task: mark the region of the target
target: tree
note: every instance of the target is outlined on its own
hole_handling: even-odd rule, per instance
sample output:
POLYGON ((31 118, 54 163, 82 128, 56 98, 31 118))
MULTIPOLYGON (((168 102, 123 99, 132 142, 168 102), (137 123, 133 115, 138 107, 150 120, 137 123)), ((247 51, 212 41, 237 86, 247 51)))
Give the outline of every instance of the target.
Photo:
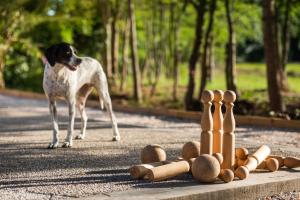
POLYGON ((276 32, 276 27, 275 4, 275 0, 264 0, 262 5, 263 7, 263 27, 264 47, 265 59, 267 67, 267 75, 268 91, 270 106, 273 111, 281 112, 284 110, 284 106, 281 94, 280 81, 280 65, 281 65, 278 46, 278 38, 276 32))
POLYGON ((112 35, 111 30, 112 32, 111 19, 111 8, 110 1, 106 0, 99 0, 100 11, 102 15, 102 23, 104 24, 105 30, 105 35, 106 33, 105 40, 105 46, 103 54, 104 54, 104 64, 107 77, 109 81, 109 83, 111 83, 112 75, 112 66, 111 51, 112 53, 111 46, 111 39, 112 35))
POLYGON ((288 91, 289 89, 287 77, 285 70, 285 68, 288 58, 289 40, 289 25, 290 11, 291 1, 287 0, 283 3, 282 7, 284 7, 284 13, 282 25, 282 31, 280 28, 280 19, 279 21, 280 15, 280 6, 275 4, 275 14, 276 26, 275 24, 276 32, 276 37, 278 38, 276 41, 277 48, 279 52, 280 65, 279 66, 280 85, 280 89, 283 91, 288 91), (281 38, 281 31, 282 33, 282 41, 281 38))
POLYGON ((1 89, 5 88, 4 71, 4 67, 5 69, 6 62, 5 58, 8 51, 14 43, 22 43, 25 41, 19 37, 22 32, 22 28, 24 32, 24 30, 26 25, 30 25, 24 22, 24 15, 29 13, 22 12, 19 11, 19 7, 22 6, 24 2, 17 2, 16 4, 12 4, 8 1, 3 1, 5 2, 1 2, 0 9, 0 31, 1 29, 0 36, 0 89, 1 89))
POLYGON ((14 32, 15 32, 18 25, 23 16, 20 15, 22 14, 18 11, 10 11, 4 12, 4 10, 1 17, 3 17, 6 19, 6 23, 2 25, 3 30, 1 34, 1 38, 0 55, 0 89, 5 88, 4 72, 5 62, 5 58, 6 54, 14 39, 16 39, 15 36, 14 32))
POLYGON ((172 96, 174 101, 177 101, 177 91, 179 80, 179 62, 180 58, 179 51, 179 34, 180 28, 181 18, 186 9, 188 1, 184 1, 181 9, 177 8, 179 7, 178 5, 179 3, 174 2, 170 3, 170 45, 169 43, 170 50, 170 54, 173 59, 173 85, 172 96))
POLYGON ((120 15, 120 2, 119 0, 115 0, 117 1, 113 2, 111 7, 112 7, 111 14, 112 12, 111 31, 111 57, 112 65, 111 63, 112 69, 112 76, 115 81, 116 78, 118 73, 118 69, 119 45, 119 33, 118 22, 120 15))
POLYGON ((123 38, 122 55, 122 72, 121 76, 120 91, 123 92, 124 90, 125 85, 126 81, 127 74, 128 56, 128 45, 130 24, 128 18, 126 18, 126 24, 123 31, 123 38))
POLYGON ((153 16, 154 14, 153 26, 157 25, 155 26, 157 27, 153 27, 153 35, 154 41, 153 52, 155 59, 154 58, 155 61, 154 80, 151 87, 150 95, 151 97, 155 94, 157 85, 159 81, 161 75, 161 71, 164 64, 164 60, 165 54, 164 50, 165 46, 164 29, 164 6, 165 6, 161 0, 158 1, 159 5, 158 8, 159 16, 157 22, 158 20, 158 26, 155 22, 155 18, 157 10, 156 2, 154 0, 153 3, 153 16), (160 37, 156 37, 157 34, 160 37), (157 42, 156 38, 159 38, 157 42))
POLYGON ((236 81, 236 41, 235 34, 234 25, 231 14, 233 9, 229 9, 231 5, 230 0, 225 0, 226 17, 227 21, 228 35, 228 40, 226 46, 226 56, 225 67, 226 83, 227 89, 230 90, 234 91, 237 95, 238 97, 238 91, 236 81))
POLYGON ((196 16, 195 35, 193 47, 191 55, 189 59, 188 69, 189 71, 189 76, 187 90, 185 96, 185 106, 186 110, 194 109, 193 108, 193 97, 195 85, 195 76, 196 64, 199 58, 200 52, 201 43, 203 32, 204 17, 206 4, 206 0, 198 0, 197 2, 192 0, 191 2, 196 11, 196 16))
POLYGON ((290 16, 291 0, 286 0, 285 3, 284 17, 282 34, 282 66, 284 70, 285 70, 287 62, 288 62, 288 53, 290 38, 290 33, 289 35, 290 27, 290 16))
POLYGON ((134 97, 137 102, 141 102, 142 100, 142 96, 141 79, 140 72, 138 55, 137 48, 137 43, 136 24, 134 10, 134 5, 132 1, 133 0, 128 0, 128 8, 130 24, 130 38, 131 56, 132 68, 133 73, 134 89, 134 97))
POLYGON ((201 99, 202 93, 204 90, 206 86, 207 81, 209 77, 208 76, 208 71, 210 67, 211 69, 211 63, 210 61, 211 57, 212 35, 212 31, 214 19, 214 13, 216 9, 216 0, 212 0, 210 1, 209 16, 209 20, 208 25, 205 36, 204 41, 204 45, 201 63, 201 75, 200 88, 198 98, 201 99))

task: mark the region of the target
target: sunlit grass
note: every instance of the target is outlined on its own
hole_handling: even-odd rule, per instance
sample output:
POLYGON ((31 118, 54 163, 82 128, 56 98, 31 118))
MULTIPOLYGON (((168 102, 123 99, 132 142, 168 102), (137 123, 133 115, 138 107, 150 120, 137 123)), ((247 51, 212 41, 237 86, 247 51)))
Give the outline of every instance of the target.
MULTIPOLYGON (((237 63, 237 86, 242 99, 253 101, 267 101, 268 98, 267 93, 266 65, 262 63, 237 63)), ((178 96, 178 102, 173 102, 172 94, 173 80, 164 76, 162 72, 155 95, 150 98, 150 89, 151 85, 149 84, 148 77, 144 77, 143 84, 144 98, 143 105, 148 106, 164 106, 178 108, 183 108, 183 101, 188 81, 188 68, 187 64, 183 64, 180 66, 178 96)), ((292 63, 287 65, 286 71, 288 75, 288 81, 291 93, 295 93, 296 95, 300 95, 300 63, 292 63)), ((207 89, 219 89, 226 90, 226 85, 224 71, 224 66, 217 66, 214 72, 212 81, 208 82, 207 89)), ((125 93, 132 97, 132 90, 133 84, 130 77, 127 81, 125 93)), ((196 98, 198 94, 200 78, 199 68, 196 72, 196 80, 194 97, 196 98)), ((114 89, 116 95, 119 91, 114 89)))

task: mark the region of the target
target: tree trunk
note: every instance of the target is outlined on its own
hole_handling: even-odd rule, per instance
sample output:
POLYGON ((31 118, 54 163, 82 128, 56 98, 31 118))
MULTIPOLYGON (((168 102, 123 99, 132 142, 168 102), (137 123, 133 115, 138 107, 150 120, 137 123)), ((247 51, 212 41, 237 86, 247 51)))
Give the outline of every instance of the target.
MULTIPOLYGON (((143 63, 143 67, 141 69, 141 81, 143 85, 145 79, 144 79, 148 74, 150 70, 150 62, 152 58, 151 57, 151 45, 152 43, 151 38, 152 24, 151 20, 148 20, 145 25, 145 34, 148 41, 149 42, 145 43, 145 47, 146 55, 143 63)), ((148 75, 148 80, 150 84, 153 82, 149 81, 150 77, 148 75)))
POLYGON ((197 14, 195 30, 195 36, 193 48, 192 53, 189 60, 189 78, 188 82, 187 91, 185 95, 185 106, 186 110, 190 110, 193 109, 193 97, 195 85, 195 74, 196 64, 199 58, 203 30, 204 18, 205 10, 206 0, 202 0, 198 5, 194 5, 195 9, 196 7, 197 14))
POLYGON ((133 70, 134 90, 134 97, 135 99, 138 103, 142 101, 142 94, 141 81, 139 63, 137 45, 137 41, 136 24, 134 10, 134 5, 132 1, 133 0, 128 0, 128 5, 130 24, 130 40, 131 54, 132 66, 133 70))
POLYGON ((212 67, 209 66, 209 48, 211 48, 212 44, 212 33, 214 18, 214 14, 216 7, 216 0, 211 0, 210 5, 209 17, 209 21, 207 29, 205 36, 204 42, 204 46, 201 63, 201 75, 200 88, 198 96, 199 99, 201 99, 202 93, 206 87, 206 85, 208 78, 208 69, 212 67))
POLYGON ((185 11, 187 6, 187 2, 186 0, 183 4, 181 9, 175 9, 176 7, 176 3, 171 4, 170 7, 170 56, 173 57, 173 87, 172 96, 174 101, 177 101, 177 92, 179 81, 179 64, 180 60, 179 45, 179 35, 180 29, 181 17, 185 11), (177 13, 177 15, 174 14, 177 13))
POLYGON ((105 27, 105 31, 106 35, 105 42, 104 57, 104 62, 106 74, 109 81, 110 82, 111 82, 112 76, 111 54, 111 20, 110 5, 109 1, 105 0, 99 0, 102 16, 102 21, 105 27))
POLYGON ((172 96, 174 101, 178 100, 177 99, 178 78, 178 66, 179 58, 178 45, 179 29, 179 25, 180 13, 178 16, 176 22, 175 21, 174 9, 176 5, 177 4, 170 4, 170 37, 169 44, 171 56, 173 57, 173 85, 172 96))
POLYGON ((210 43, 208 47, 208 58, 207 73, 207 77, 209 82, 212 81, 214 73, 215 67, 214 50, 213 39, 214 39, 212 35, 211 34, 210 40, 209 38, 210 42, 210 43))
POLYGON ((282 34, 283 32, 283 38, 282 59, 282 65, 284 70, 285 70, 287 62, 288 62, 288 53, 290 40, 289 27, 290 27, 289 24, 290 10, 291 0, 286 0, 285 3, 285 11, 284 16, 283 29, 282 34))
MULTIPOLYGON (((161 71, 162 67, 164 64, 164 46, 165 48, 164 41, 164 29, 163 25, 164 21, 164 7, 162 2, 160 0, 159 3, 159 48, 156 49, 158 56, 157 54, 155 69, 155 79, 153 83, 151 89, 150 94, 151 98, 155 94, 157 85, 159 81, 161 75, 161 71)), ((154 11, 155 13, 155 10, 154 11)))
POLYGON ((263 0, 263 25, 264 43, 264 47, 265 59, 267 67, 267 77, 268 89, 269 99, 271 110, 278 112, 282 112, 284 109, 284 105, 282 99, 280 85, 280 76, 279 72, 280 66, 280 59, 278 47, 277 43, 278 37, 276 37, 276 29, 275 6, 275 0, 263 0))
POLYGON ((128 18, 126 21, 126 26, 123 33, 123 38, 122 55, 122 73, 120 87, 120 92, 123 92, 124 90, 125 85, 126 81, 127 74, 128 56, 128 45, 130 24, 128 18))
POLYGON ((225 67, 226 83, 227 89, 235 92, 238 97, 239 95, 236 83, 236 43, 234 26, 231 15, 232 11, 230 9, 230 0, 225 0, 226 13, 228 32, 228 41, 226 45, 226 63, 225 67))
POLYGON ((117 77, 118 71, 118 56, 119 40, 119 36, 118 38, 119 31, 117 27, 116 21, 113 20, 112 23, 112 29, 111 46, 111 52, 112 70, 112 75, 114 79, 117 77))
POLYGON ((112 23, 111 28, 112 29, 111 34, 111 49, 112 67, 112 74, 114 81, 117 77, 118 73, 118 68, 119 46, 119 29, 117 24, 119 17, 120 10, 119 9, 119 1, 116 1, 116 4, 113 9, 112 23))
MULTIPOLYGON (((285 2, 285 6, 284 19, 282 33, 282 42, 281 59, 281 63, 279 73, 280 71, 280 84, 281 90, 286 91, 290 90, 289 89, 287 77, 285 69, 288 60, 289 44, 290 40, 289 31, 289 16, 291 0, 286 0, 285 2)), ((278 36, 278 46, 279 46, 280 42, 280 38, 278 36)), ((277 30, 278 35, 279 35, 279 31, 277 30)), ((280 48, 278 47, 279 51, 280 53, 280 48)))

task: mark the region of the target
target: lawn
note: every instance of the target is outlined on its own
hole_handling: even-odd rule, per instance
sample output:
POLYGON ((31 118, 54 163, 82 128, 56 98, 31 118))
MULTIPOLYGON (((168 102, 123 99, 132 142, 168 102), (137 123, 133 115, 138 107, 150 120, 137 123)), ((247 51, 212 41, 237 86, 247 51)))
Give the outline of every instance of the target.
MULTIPOLYGON (((267 102, 268 100, 267 90, 266 69, 265 64, 261 63, 237 63, 237 85, 241 95, 241 99, 257 102, 267 102)), ((145 76, 143 83, 144 97, 143 106, 149 106, 175 108, 183 109, 183 100, 188 80, 188 72, 186 63, 180 66, 180 76, 178 94, 178 101, 174 102, 172 99, 172 86, 173 80, 162 75, 158 84, 156 95, 152 97, 149 96, 149 92, 150 84, 145 76)), ((288 77, 288 81, 290 89, 290 93, 284 94, 289 104, 291 100, 299 102, 300 90, 300 63, 289 63, 286 70, 288 77)), ((225 82, 224 67, 222 66, 216 66, 214 72, 212 81, 207 84, 207 89, 220 89, 225 90, 226 88, 225 82)), ((198 96, 199 83, 200 79, 200 72, 196 71, 196 89, 194 94, 195 98, 198 96)), ((127 89, 126 93, 131 96, 132 81, 128 79, 127 89)), ((113 87, 113 93, 117 95, 118 90, 113 87)), ((130 104, 134 104, 132 101, 130 104)))

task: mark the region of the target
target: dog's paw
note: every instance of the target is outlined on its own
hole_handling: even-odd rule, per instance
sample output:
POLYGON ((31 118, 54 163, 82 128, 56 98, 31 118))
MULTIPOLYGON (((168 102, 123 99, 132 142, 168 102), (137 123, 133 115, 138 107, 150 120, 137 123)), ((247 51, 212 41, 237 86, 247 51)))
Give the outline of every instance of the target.
POLYGON ((120 141, 120 136, 114 136, 112 140, 113 141, 120 141))
POLYGON ((71 148, 72 146, 73 145, 69 142, 64 142, 62 146, 62 148, 71 148))
POLYGON ((83 140, 84 138, 85 137, 81 134, 78 135, 74 138, 77 140, 83 140))
POLYGON ((47 148, 50 149, 54 149, 58 147, 58 142, 56 143, 50 143, 47 148))

